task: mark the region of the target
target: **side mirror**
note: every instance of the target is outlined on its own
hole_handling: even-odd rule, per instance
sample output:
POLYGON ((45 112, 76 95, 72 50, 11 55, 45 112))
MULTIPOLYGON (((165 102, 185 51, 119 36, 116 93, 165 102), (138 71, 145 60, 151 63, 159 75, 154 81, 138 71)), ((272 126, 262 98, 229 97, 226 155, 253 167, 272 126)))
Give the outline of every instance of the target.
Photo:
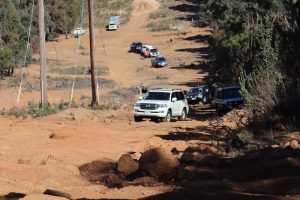
POLYGON ((142 100, 144 98, 141 96, 139 96, 139 100, 142 100))
POLYGON ((177 98, 175 96, 173 99, 172 97, 172 102, 178 101, 177 100, 177 98))

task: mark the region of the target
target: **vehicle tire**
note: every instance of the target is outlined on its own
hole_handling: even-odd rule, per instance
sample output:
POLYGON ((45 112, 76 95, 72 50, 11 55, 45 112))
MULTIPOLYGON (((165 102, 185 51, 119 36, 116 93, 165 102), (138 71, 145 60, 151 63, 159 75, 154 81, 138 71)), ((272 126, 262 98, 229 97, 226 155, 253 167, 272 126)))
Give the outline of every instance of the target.
POLYGON ((143 118, 142 117, 134 116, 134 121, 137 122, 141 122, 143 118))
POLYGON ((216 106, 216 113, 218 116, 222 116, 223 110, 223 108, 220 108, 217 104, 216 106))
POLYGON ((165 118, 163 118, 163 122, 171 122, 172 118, 172 114, 171 110, 168 110, 167 114, 165 118))
POLYGON ((183 121, 187 119, 187 112, 185 107, 182 111, 181 116, 179 118, 180 121, 183 121))

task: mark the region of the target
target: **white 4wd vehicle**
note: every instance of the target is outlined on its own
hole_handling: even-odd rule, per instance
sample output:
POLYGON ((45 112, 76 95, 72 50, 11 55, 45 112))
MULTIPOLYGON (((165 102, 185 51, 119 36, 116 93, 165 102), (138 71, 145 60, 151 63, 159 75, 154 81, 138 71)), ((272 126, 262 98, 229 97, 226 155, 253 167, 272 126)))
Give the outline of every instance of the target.
POLYGON ((181 120, 186 120, 189 109, 187 101, 182 90, 173 90, 155 89, 151 89, 145 96, 135 103, 134 108, 134 117, 135 121, 142 121, 143 118, 160 119, 166 122, 170 122, 173 117, 177 117, 181 120))
POLYGON ((108 29, 109 30, 117 30, 118 26, 114 21, 110 21, 112 22, 109 22, 108 29))
POLYGON ((78 37, 85 34, 85 30, 81 27, 77 28, 76 28, 73 33, 75 37, 78 37))

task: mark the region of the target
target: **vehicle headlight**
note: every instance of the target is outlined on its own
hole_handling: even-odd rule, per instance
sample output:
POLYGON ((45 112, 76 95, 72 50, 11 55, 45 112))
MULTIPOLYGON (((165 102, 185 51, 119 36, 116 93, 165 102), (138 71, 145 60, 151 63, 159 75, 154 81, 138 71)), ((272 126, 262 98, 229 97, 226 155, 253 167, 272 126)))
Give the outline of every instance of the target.
POLYGON ((135 102, 134 107, 140 107, 141 104, 140 103, 136 103, 135 102))
POLYGON ((202 94, 198 94, 198 98, 202 98, 204 96, 202 94))
POLYGON ((164 108, 169 106, 166 104, 158 104, 159 109, 160 108, 164 108))

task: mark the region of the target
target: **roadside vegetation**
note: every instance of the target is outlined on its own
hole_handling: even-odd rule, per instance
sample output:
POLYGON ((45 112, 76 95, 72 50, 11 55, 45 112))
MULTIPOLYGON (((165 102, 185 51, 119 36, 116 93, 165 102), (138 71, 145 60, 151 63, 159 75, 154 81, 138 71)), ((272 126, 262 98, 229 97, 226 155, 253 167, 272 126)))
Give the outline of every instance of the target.
POLYGON ((154 32, 171 31, 183 32, 183 27, 187 25, 190 25, 190 22, 188 22, 184 19, 185 15, 180 12, 179 12, 174 9, 170 9, 178 4, 180 4, 180 2, 176 2, 168 0, 160 0, 161 5, 159 9, 149 15, 150 22, 146 26, 152 31, 154 32))
MULTIPOLYGON (((114 15, 119 15, 121 19, 121 25, 127 23, 129 20, 131 13, 133 0, 107 0, 105 1, 94 1, 95 17, 95 26, 98 27, 104 27, 106 26, 108 22, 109 16, 114 15)), ((87 24, 87 19, 85 21, 87 24)))
POLYGON ((262 126, 267 129, 273 128, 274 124, 289 121, 285 126, 290 123, 297 125, 300 119, 299 110, 300 91, 299 78, 300 73, 299 69, 300 61, 299 41, 300 28, 300 12, 299 14, 300 1, 255 1, 257 0, 247 1, 228 0, 224 1, 210 0, 198 2, 199 6, 199 19, 198 26, 209 25, 213 28, 213 34, 210 40, 211 64, 211 68, 210 72, 211 82, 221 84, 240 84, 247 103, 246 102, 247 113, 251 120, 251 127, 256 129, 262 126))
MULTIPOLYGON (((39 42, 38 39, 38 23, 37 2, 35 2, 34 8, 34 12, 32 20, 32 26, 30 38, 30 46, 27 53, 26 62, 24 61, 28 36, 28 32, 30 25, 32 9, 32 0, 4 0, 0 2, 0 27, 1 32, 0 37, 0 77, 7 76, 11 76, 14 72, 14 67, 19 66, 27 65, 32 63, 32 54, 38 51, 39 42)), ((80 21, 82 8, 84 4, 84 8, 83 12, 84 16, 83 26, 87 27, 88 18, 87 11, 87 1, 85 1, 83 5, 81 0, 57 0, 53 1, 45 1, 45 20, 46 40, 49 41, 55 40, 61 34, 71 33, 75 26, 80 25, 80 21)), ((107 1, 94 1, 95 23, 96 27, 107 25, 108 19, 110 15, 120 15, 122 20, 122 24, 126 23, 129 19, 131 12, 132 0, 111 0, 107 1)))

